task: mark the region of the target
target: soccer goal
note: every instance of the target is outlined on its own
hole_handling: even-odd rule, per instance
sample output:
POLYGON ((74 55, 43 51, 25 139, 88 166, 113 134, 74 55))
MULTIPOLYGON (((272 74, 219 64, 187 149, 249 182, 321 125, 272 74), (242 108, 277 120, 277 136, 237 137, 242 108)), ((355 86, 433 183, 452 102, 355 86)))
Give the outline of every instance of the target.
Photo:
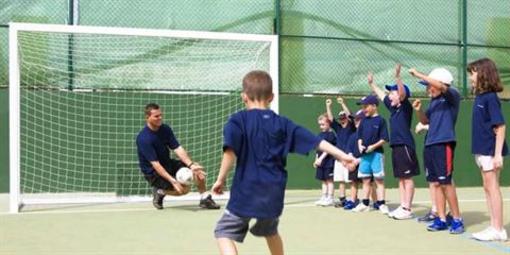
POLYGON ((23 205, 47 203, 98 203, 103 202, 142 201, 150 199, 150 188, 139 171, 136 153, 135 137, 145 124, 143 109, 148 102, 155 102, 162 106, 165 122, 170 124, 180 142, 195 160, 206 168, 209 186, 216 179, 222 153, 222 128, 229 115, 243 107, 240 97, 242 76, 254 69, 267 70, 273 76, 275 100, 272 105, 273 110, 278 111, 278 36, 229 33, 57 25, 17 23, 9 23, 10 169, 10 212, 17 213, 23 205))

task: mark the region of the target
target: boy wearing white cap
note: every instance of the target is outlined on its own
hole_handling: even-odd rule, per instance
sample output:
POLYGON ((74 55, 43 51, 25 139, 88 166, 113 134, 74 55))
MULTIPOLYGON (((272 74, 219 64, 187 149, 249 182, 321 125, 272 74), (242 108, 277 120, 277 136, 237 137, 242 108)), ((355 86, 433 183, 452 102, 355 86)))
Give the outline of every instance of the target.
POLYGON ((461 97, 458 91, 452 87, 453 77, 447 69, 443 68, 436 68, 428 75, 424 75, 413 68, 409 70, 411 75, 420 79, 419 83, 427 86, 427 92, 431 98, 431 101, 428 108, 425 113, 421 109, 421 100, 415 100, 412 107, 416 110, 420 123, 430 125, 425 140, 424 156, 425 170, 427 174, 427 181, 434 187, 435 193, 435 202, 437 209, 438 217, 435 218, 433 223, 426 228, 430 231, 442 231, 448 229, 451 234, 460 234, 464 232, 464 225, 460 213, 456 191, 452 178, 454 151, 456 143, 455 130, 455 126, 459 110, 461 97), (447 222, 445 209, 447 201, 453 217, 449 228, 447 222))

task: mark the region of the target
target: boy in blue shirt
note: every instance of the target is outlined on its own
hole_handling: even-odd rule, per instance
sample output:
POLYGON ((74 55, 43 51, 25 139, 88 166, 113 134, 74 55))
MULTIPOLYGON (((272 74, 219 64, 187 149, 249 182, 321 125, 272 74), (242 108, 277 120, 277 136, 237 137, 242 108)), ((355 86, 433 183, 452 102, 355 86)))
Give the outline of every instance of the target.
POLYGON ((392 149, 392 153, 393 173, 395 178, 398 178, 399 182, 400 206, 388 214, 389 217, 400 220, 413 218, 413 214, 411 210, 412 201, 414 194, 414 182, 412 177, 419 174, 418 161, 416 155, 414 139, 410 130, 413 111, 412 105, 409 101, 410 93, 409 88, 400 80, 400 73, 401 65, 397 64, 395 74, 396 84, 392 85, 386 85, 386 89, 390 92, 386 95, 383 90, 376 86, 373 81, 373 75, 369 73, 368 78, 368 82, 372 90, 379 98, 390 112, 390 145, 392 149))
POLYGON ((305 154, 314 149, 318 149, 352 165, 354 160, 336 147, 322 140, 306 129, 295 124, 287 118, 278 115, 268 108, 273 98, 271 76, 263 71, 252 71, 243 78, 243 91, 240 95, 247 108, 232 115, 224 126, 224 152, 217 180, 213 186, 212 191, 217 194, 222 194, 228 173, 236 162, 236 168, 230 191, 230 197, 224 213, 218 222, 215 230, 215 234, 221 254, 237 254, 236 242, 243 242, 248 230, 254 235, 265 237, 269 248, 272 255, 278 255, 283 254, 283 244, 278 231, 279 217, 283 211, 285 189, 287 178, 287 173, 285 169, 287 155, 292 152, 305 154), (251 219, 256 219, 256 223, 250 228, 249 223, 251 219))
POLYGON ((431 100, 428 108, 425 114, 421 109, 421 101, 417 99, 413 103, 413 108, 416 110, 420 123, 430 125, 425 139, 424 158, 425 170, 427 174, 427 180, 434 188, 435 200, 438 216, 434 220, 432 224, 426 228, 430 231, 442 231, 448 229, 447 217, 445 208, 447 200, 453 219, 448 231, 452 234, 460 234, 464 232, 464 225, 460 213, 457 195, 453 180, 452 181, 454 151, 456 143, 455 130, 455 126, 459 109, 461 97, 458 91, 451 86, 453 82, 453 77, 449 71, 443 68, 436 68, 427 76, 413 68, 409 70, 411 75, 420 79, 421 84, 427 86, 427 91, 431 100))
MULTIPOLYGON (((350 135, 356 131, 351 114, 347 106, 344 101, 342 97, 337 97, 337 102, 342 106, 342 111, 339 112, 337 120, 333 118, 332 109, 331 111, 332 100, 328 98, 325 102, 326 106, 327 117, 331 123, 331 128, 335 131, 337 140, 336 145, 340 150, 346 151, 346 147, 347 141, 350 135)), ((337 204, 334 205, 337 207, 344 207, 346 200, 345 189, 346 191, 346 183, 350 183, 349 179, 349 175, 350 171, 340 162, 335 160, 334 164, 333 179, 334 182, 339 182, 338 190, 339 192, 339 200, 337 204)), ((354 189, 351 184, 351 193, 354 189)))
POLYGON ((389 140, 387 128, 385 120, 378 114, 377 108, 379 101, 375 95, 368 95, 360 100, 358 104, 362 105, 362 109, 365 114, 365 118, 361 122, 357 130, 358 138, 358 148, 361 155, 361 161, 358 170, 358 177, 362 179, 363 184, 362 193, 362 202, 351 211, 356 212, 364 212, 369 211, 369 195, 371 178, 373 177, 376 184, 376 194, 377 200, 374 205, 374 208, 380 210, 381 213, 386 214, 389 212, 389 208, 385 205, 384 172, 384 163, 383 144, 389 140))

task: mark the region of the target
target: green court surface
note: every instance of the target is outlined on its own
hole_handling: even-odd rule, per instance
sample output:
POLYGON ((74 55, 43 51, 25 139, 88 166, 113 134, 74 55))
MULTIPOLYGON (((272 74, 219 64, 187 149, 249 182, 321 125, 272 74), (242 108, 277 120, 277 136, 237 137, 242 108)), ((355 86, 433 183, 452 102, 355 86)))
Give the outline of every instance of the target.
MULTIPOLYGON (((150 203, 133 203, 32 207, 24 208, 20 214, 7 214, 7 196, 0 196, 0 255, 27 255, 31 254, 52 255, 77 254, 96 255, 119 254, 134 255, 163 254, 199 255, 208 254, 219 254, 212 231, 223 210, 210 211, 198 209, 196 201, 165 201, 165 209, 160 211, 154 209, 150 203)), ((446 232, 433 233, 426 231, 425 226, 413 219, 399 221, 390 219, 376 211, 361 213, 354 213, 331 207, 318 207, 313 204, 319 194, 319 190, 296 191, 292 190, 287 191, 286 206, 281 219, 280 230, 284 243, 286 254, 303 255, 313 254, 322 255, 344 254, 365 255, 389 254, 400 255, 408 254, 447 255, 485 255, 510 254, 510 242, 479 242, 470 238, 471 233, 481 230, 488 225, 489 220, 482 188, 463 188, 458 190, 460 205, 468 232, 461 235, 452 235, 446 232)), ((249 233, 244 243, 238 246, 240 254, 269 254, 264 239, 253 237, 249 233)), ((429 207, 427 189, 417 189, 414 212, 418 215, 425 214, 429 207)), ((510 187, 505 187, 501 189, 504 196, 505 228, 510 231, 510 187)), ((387 198, 390 208, 394 208, 398 205, 397 190, 387 190, 387 198)), ((223 206, 225 201, 219 201, 223 206)))

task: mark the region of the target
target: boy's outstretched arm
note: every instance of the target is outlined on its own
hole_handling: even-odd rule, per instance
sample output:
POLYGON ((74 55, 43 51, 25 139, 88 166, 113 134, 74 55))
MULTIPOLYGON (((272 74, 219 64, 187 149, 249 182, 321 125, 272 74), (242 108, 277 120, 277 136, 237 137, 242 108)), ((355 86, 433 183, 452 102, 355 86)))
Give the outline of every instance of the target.
POLYGON ((424 80, 428 82, 430 87, 431 86, 432 86, 438 89, 442 92, 444 92, 446 91, 448 87, 444 84, 441 82, 431 78, 424 74, 418 71, 414 68, 410 68, 412 69, 409 69, 409 73, 413 76, 422 80, 424 80))
POLYGON ((350 168, 354 169, 354 164, 356 164, 356 159, 352 156, 347 154, 335 146, 331 144, 326 141, 322 140, 317 147, 317 149, 335 157, 338 160, 343 162, 350 168))
POLYGON ((228 173, 233 166, 234 162, 235 162, 236 158, 235 154, 233 150, 229 148, 228 148, 224 151, 221 164, 219 172, 217 179, 212 188, 212 192, 215 194, 223 194, 223 191, 226 180, 228 173))

